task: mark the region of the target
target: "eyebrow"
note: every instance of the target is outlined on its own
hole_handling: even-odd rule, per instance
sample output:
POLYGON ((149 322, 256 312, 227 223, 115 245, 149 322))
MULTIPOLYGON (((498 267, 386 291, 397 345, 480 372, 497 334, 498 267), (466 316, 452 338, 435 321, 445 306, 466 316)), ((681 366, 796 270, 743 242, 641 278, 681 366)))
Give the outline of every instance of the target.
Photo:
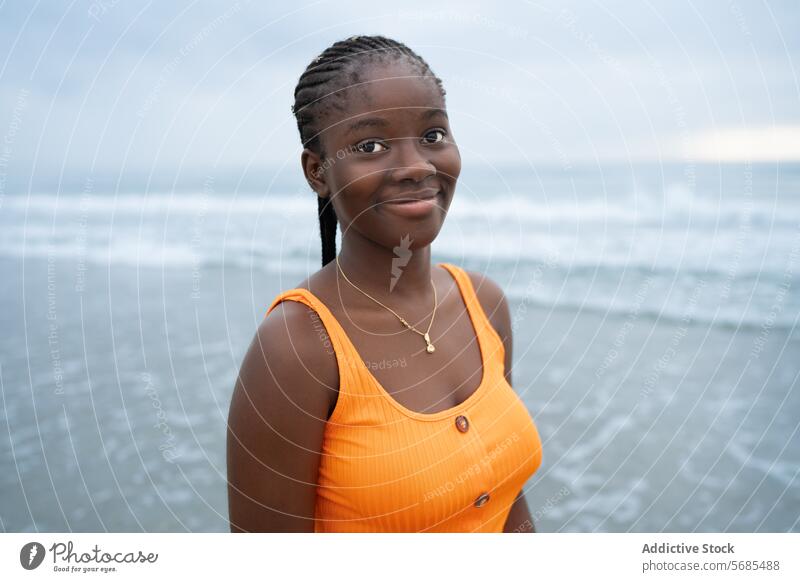
POLYGON ((426 120, 437 115, 441 115, 449 120, 446 110, 439 108, 431 108, 433 109, 428 109, 421 115, 422 119, 426 120))
MULTIPOLYGON (((349 125, 345 132, 346 136, 360 129, 367 127, 379 127, 384 128, 391 124, 383 118, 377 117, 366 117, 358 120, 349 125)), ((438 108, 433 108, 431 109, 426 109, 421 115, 422 120, 427 120, 438 115, 441 115, 448 119, 447 113, 444 109, 438 108)))
POLYGON ((386 127, 390 124, 387 120, 377 117, 369 117, 360 119, 349 125, 345 133, 347 135, 365 127, 386 127))

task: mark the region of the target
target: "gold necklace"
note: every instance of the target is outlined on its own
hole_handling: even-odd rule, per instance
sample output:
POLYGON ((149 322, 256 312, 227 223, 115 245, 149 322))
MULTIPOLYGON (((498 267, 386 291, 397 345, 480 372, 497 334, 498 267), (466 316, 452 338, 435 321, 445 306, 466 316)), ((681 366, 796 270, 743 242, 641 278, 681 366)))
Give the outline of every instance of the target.
POLYGON ((422 336, 427 344, 426 349, 427 353, 433 353, 436 349, 431 342, 429 333, 431 329, 434 319, 436 310, 438 306, 438 300, 435 286, 431 277, 431 284, 434 294, 434 307, 430 321, 427 329, 424 333, 418 330, 393 310, 368 294, 350 281, 341 268, 339 261, 339 257, 337 254, 336 259, 337 268, 348 283, 360 292, 395 315, 404 326, 422 336))

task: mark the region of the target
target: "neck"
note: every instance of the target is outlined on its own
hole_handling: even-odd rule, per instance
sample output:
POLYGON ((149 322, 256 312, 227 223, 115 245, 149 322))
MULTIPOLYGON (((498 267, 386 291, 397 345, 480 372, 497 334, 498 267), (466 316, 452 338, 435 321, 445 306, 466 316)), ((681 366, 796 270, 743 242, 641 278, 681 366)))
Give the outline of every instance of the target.
MULTIPOLYGON (((420 301, 432 294, 431 279, 430 245, 414 250, 400 250, 402 245, 398 244, 397 250, 381 246, 362 237, 349 236, 344 238, 342 248, 339 254, 339 265, 348 279, 360 289, 380 301, 389 305, 407 301, 420 301)), ((350 288, 350 284, 343 280, 342 283, 350 288)))

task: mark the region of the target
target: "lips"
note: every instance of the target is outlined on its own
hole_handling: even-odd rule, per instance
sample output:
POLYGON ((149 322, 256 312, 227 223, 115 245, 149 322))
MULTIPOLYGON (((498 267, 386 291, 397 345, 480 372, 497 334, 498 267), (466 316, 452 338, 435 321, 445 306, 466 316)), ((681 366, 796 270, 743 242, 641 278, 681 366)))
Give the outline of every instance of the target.
POLYGON ((388 198, 383 201, 384 203, 393 204, 398 204, 411 203, 435 199, 439 191, 437 188, 427 188, 425 189, 400 193, 394 196, 388 198))
POLYGON ((382 210, 407 219, 418 219, 433 216, 436 210, 440 206, 439 199, 439 190, 431 188, 431 189, 420 190, 411 192, 405 192, 384 200, 378 207, 382 210))

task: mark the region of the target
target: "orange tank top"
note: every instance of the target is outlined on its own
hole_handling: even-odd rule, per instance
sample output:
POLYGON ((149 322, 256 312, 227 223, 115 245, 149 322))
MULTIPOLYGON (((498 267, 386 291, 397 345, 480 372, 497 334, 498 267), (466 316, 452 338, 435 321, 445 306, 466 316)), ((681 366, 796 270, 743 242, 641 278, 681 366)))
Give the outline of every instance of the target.
POLYGON ((339 366, 339 398, 324 431, 318 479, 315 513, 315 532, 502 532, 509 510, 522 486, 541 464, 542 450, 539 435, 530 414, 504 377, 504 346, 481 306, 467 273, 458 266, 440 263, 455 278, 474 327, 482 356, 483 374, 479 387, 466 400, 453 408, 433 413, 421 413, 407 409, 389 395, 373 375, 336 319, 324 304, 307 289, 298 288, 286 291, 276 296, 267 313, 283 300, 299 301, 317 312, 330 338, 339 366))

